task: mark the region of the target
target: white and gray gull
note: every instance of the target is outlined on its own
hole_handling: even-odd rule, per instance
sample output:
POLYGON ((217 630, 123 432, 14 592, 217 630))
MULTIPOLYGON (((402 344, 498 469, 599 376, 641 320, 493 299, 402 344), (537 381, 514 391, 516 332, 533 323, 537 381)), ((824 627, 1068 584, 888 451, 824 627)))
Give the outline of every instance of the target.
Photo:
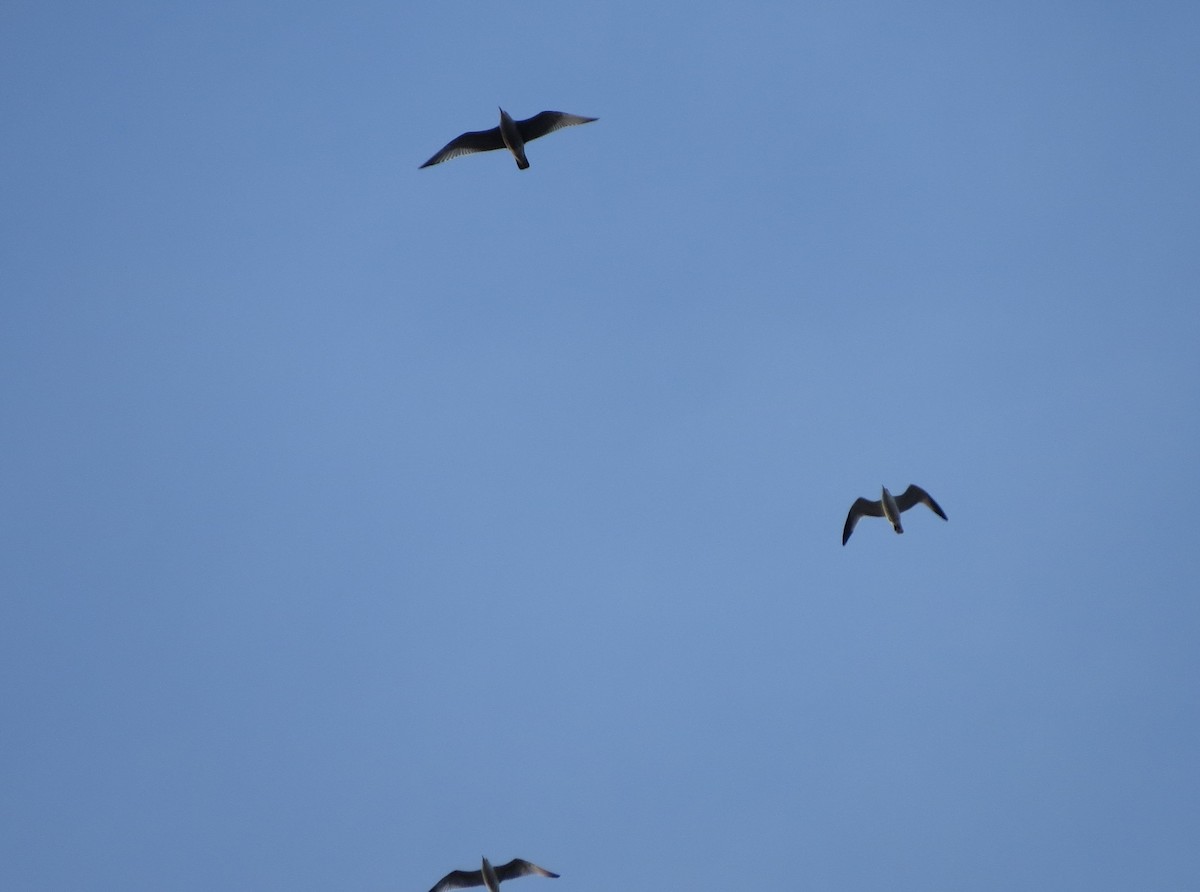
POLYGON ((556 111, 544 111, 530 118, 516 121, 501 107, 499 126, 488 130, 467 132, 457 137, 419 167, 425 168, 462 155, 507 148, 513 155, 519 169, 527 169, 530 165, 525 154, 524 144, 562 128, 592 122, 598 118, 574 115, 556 111))
POLYGON ((843 546, 848 540, 861 516, 885 517, 892 525, 897 535, 904 532, 900 520, 900 514, 920 503, 927 505, 932 511, 944 520, 948 520, 947 515, 932 497, 923 489, 915 485, 911 485, 899 496, 894 498, 886 487, 882 487, 882 496, 880 500, 873 501, 860 497, 852 505, 843 530, 843 546))
POLYGON ((486 886, 489 892, 498 892, 500 882, 530 875, 535 875, 557 879, 559 875, 522 859, 514 859, 507 863, 494 868, 486 857, 482 857, 482 869, 473 871, 456 870, 444 876, 429 892, 446 892, 453 889, 473 887, 482 885, 486 886))

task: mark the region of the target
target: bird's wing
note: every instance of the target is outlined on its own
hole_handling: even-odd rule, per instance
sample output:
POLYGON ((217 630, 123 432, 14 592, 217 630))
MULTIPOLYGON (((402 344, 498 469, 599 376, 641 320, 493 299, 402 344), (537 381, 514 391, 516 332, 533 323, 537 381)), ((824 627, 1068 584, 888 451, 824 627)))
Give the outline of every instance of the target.
POLYGON ((579 116, 555 111, 544 111, 532 117, 516 123, 523 141, 528 142, 565 127, 582 124, 599 120, 596 118, 579 116))
POLYGON ((878 517, 884 516, 882 501, 873 501, 860 497, 853 504, 848 514, 843 533, 843 546, 848 541, 860 517, 864 515, 878 517))
POLYGON ((915 485, 910 485, 896 500, 897 505, 902 512, 908 510, 919 503, 924 503, 936 514, 944 520, 949 520, 943 510, 929 494, 921 488, 915 485))
POLYGON ((495 870, 497 877, 500 881, 505 881, 528 875, 535 875, 557 879, 559 875, 522 859, 514 859, 503 865, 497 866, 495 870))
POLYGON ((488 130, 467 132, 461 135, 450 142, 421 166, 423 168, 466 154, 501 149, 505 147, 499 127, 488 130))
POLYGON ((445 892, 447 890, 484 885, 482 870, 469 871, 457 870, 445 875, 429 892, 445 892))

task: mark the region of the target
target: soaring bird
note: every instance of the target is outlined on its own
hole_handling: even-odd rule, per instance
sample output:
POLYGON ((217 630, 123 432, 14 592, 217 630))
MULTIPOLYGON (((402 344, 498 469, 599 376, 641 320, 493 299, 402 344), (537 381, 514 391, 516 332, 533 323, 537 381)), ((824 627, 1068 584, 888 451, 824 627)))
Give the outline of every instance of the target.
POLYGON ((860 497, 854 502, 849 512, 843 531, 843 547, 849 539, 860 517, 864 516, 885 517, 892 525, 897 535, 904 532, 900 520, 900 514, 920 503, 924 503, 936 514, 944 520, 948 520, 947 515, 932 497, 923 489, 915 485, 911 485, 898 497, 893 497, 886 487, 882 487, 882 499, 873 501, 860 497))
POLYGON ((599 119, 552 111, 544 111, 528 119, 516 121, 501 108, 499 126, 489 130, 467 132, 455 138, 420 167, 424 168, 466 154, 508 148, 515 158, 518 168, 525 169, 530 166, 525 154, 524 144, 564 127, 592 122, 599 119))
POLYGON ((498 892, 500 882, 530 875, 558 878, 559 875, 522 859, 514 859, 507 863, 494 868, 486 857, 482 857, 482 870, 469 871, 459 870, 454 871, 444 876, 429 892, 444 892, 448 890, 485 885, 489 892, 498 892))

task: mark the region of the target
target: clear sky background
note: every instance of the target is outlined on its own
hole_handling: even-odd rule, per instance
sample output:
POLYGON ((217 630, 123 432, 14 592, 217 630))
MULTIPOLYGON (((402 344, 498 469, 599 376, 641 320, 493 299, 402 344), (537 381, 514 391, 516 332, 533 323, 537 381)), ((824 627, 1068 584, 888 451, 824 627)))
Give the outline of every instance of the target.
POLYGON ((447 871, 522 856, 563 875, 520 880, 516 892, 799 890, 1183 890, 1200 888, 1200 564, 1195 525, 1200 472, 1200 6, 1194 3, 566 2, 132 3, 60 4, 11 0, 0 7, 0 885, 5 890, 426 890, 447 871), (496 125, 499 105, 521 119, 547 108, 600 118, 531 143, 527 172, 501 151, 416 169, 456 134, 496 125), (950 522, 918 506, 902 535, 868 518, 843 549, 840 530, 853 499, 916 482, 934 494, 950 522))

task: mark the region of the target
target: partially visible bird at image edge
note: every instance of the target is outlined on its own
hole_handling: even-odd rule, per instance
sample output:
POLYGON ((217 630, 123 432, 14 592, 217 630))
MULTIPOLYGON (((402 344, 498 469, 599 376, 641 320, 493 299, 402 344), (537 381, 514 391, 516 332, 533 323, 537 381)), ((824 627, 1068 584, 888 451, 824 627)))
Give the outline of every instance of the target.
POLYGON ((443 878, 429 892, 445 892, 453 889, 473 887, 482 885, 486 886, 489 892, 498 892, 500 882, 530 875, 534 875, 557 879, 559 875, 522 859, 513 859, 507 863, 494 868, 486 857, 482 857, 482 869, 473 871, 459 870, 452 871, 443 878))

